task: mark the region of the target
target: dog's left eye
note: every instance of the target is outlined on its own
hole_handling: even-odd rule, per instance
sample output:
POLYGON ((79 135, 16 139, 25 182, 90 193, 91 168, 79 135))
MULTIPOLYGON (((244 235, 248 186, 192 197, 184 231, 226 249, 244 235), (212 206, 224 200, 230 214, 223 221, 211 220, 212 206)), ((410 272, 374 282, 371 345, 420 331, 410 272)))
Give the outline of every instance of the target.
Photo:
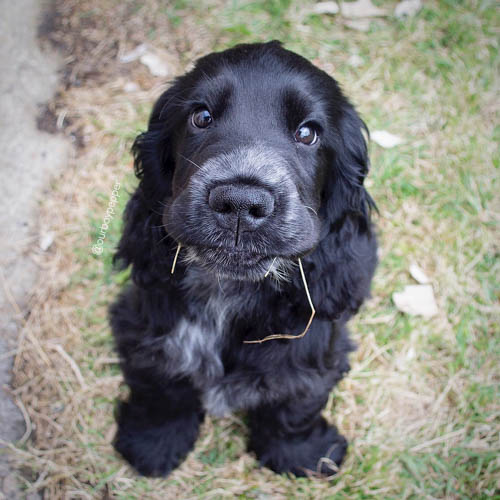
POLYGON ((318 140, 318 135, 316 131, 312 126, 308 125, 302 125, 296 132, 294 137, 296 141, 302 143, 306 145, 311 145, 315 144, 318 140))

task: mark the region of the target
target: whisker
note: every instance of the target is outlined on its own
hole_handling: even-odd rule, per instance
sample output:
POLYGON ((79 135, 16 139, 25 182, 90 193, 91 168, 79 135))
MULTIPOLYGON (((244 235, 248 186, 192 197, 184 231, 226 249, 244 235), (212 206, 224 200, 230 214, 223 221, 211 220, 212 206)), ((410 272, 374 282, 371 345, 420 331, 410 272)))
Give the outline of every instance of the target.
POLYGON ((169 234, 167 233, 166 232, 165 236, 164 236, 157 242, 154 244, 158 245, 164 241, 165 239, 169 237, 169 234))
POLYGON ((180 158, 181 157, 195 166, 199 169, 201 170, 201 166, 200 166, 196 163, 190 159, 180 153, 179 154, 180 158))
POLYGON ((151 213, 152 212, 157 215, 161 216, 165 215, 163 213, 159 212, 155 211, 157 210, 151 209, 151 213))
POLYGON ((306 208, 310 210, 317 216, 318 216, 318 215, 317 211, 312 208, 312 207, 304 205, 305 207, 306 208))

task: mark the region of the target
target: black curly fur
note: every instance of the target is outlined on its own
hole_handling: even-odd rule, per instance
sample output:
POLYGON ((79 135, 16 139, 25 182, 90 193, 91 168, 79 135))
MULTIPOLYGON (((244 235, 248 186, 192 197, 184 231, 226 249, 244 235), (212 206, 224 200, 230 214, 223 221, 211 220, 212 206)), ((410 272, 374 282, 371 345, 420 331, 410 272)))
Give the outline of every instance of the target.
MULTIPOLYGON (((155 104, 147 131, 138 137, 133 148, 136 172, 141 183, 127 205, 124 230, 115 258, 120 266, 132 265, 132 283, 110 309, 111 323, 124 375, 131 392, 129 400, 120 404, 117 412, 118 430, 114 447, 142 474, 163 477, 179 464, 194 445, 205 410, 248 410, 250 432, 249 448, 264 465, 276 471, 303 475, 312 470, 331 475, 342 462, 348 443, 320 414, 334 385, 349 371, 348 354, 353 348, 345 325, 369 294, 370 283, 376 266, 376 241, 369 214, 374 204, 362 184, 369 166, 366 144, 361 131, 365 126, 332 78, 291 52, 275 43, 244 45, 202 58, 191 72, 176 80, 155 104), (279 283, 272 279, 256 281, 218 279, 195 262, 189 263, 180 258, 173 276, 170 272, 178 240, 183 242, 181 234, 170 235, 164 219, 169 200, 176 197, 190 175, 179 154, 188 150, 187 124, 192 109, 187 107, 200 82, 216 78, 229 67, 234 84, 266 71, 284 88, 295 81, 325 115, 319 147, 301 162, 311 168, 311 184, 303 183, 302 197, 317 195, 318 238, 312 248, 285 256, 290 260, 301 257, 317 314, 306 336, 297 340, 275 340, 259 344, 246 344, 242 341, 260 339, 271 333, 299 333, 311 315, 300 274, 292 271, 290 281, 279 283), (223 323, 212 303, 229 307, 218 312, 226 318, 223 323)), ((222 144, 228 151, 233 147, 222 138, 216 146, 197 142, 189 154, 197 153, 197 165, 219 152, 222 144)), ((230 91, 223 98, 231 101, 230 91)))

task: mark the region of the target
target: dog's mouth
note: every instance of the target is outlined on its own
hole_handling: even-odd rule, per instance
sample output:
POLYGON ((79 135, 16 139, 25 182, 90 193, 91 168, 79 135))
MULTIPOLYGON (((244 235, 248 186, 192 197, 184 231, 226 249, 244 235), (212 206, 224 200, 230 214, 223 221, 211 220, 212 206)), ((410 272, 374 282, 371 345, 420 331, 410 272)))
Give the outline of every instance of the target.
POLYGON ((191 246, 186 249, 186 260, 197 263, 202 267, 215 274, 223 277, 240 280, 250 280, 255 281, 263 278, 268 271, 272 271, 273 265, 276 262, 277 258, 271 255, 255 252, 248 250, 233 249, 221 247, 205 247, 191 246))

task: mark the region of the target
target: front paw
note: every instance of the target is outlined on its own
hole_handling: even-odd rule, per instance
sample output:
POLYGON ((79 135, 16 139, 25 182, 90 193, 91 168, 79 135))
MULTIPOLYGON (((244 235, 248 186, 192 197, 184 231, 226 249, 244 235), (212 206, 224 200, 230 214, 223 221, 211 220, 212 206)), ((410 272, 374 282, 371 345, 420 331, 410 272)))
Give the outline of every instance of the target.
POLYGON ((182 462, 188 453, 193 447, 197 437, 201 417, 199 413, 193 412, 174 419, 162 421, 156 418, 153 423, 150 418, 146 418, 143 408, 135 406, 127 402, 122 402, 117 415, 118 430, 113 443, 116 450, 142 475, 154 477, 165 477, 182 462))
POLYGON ((345 456, 347 448, 347 440, 337 432, 336 428, 329 425, 322 419, 307 436, 287 436, 286 438, 262 439, 263 436, 252 436, 249 445, 249 449, 255 452, 261 464, 278 473, 290 472, 299 477, 317 473, 324 476, 331 476, 337 472, 345 456))

